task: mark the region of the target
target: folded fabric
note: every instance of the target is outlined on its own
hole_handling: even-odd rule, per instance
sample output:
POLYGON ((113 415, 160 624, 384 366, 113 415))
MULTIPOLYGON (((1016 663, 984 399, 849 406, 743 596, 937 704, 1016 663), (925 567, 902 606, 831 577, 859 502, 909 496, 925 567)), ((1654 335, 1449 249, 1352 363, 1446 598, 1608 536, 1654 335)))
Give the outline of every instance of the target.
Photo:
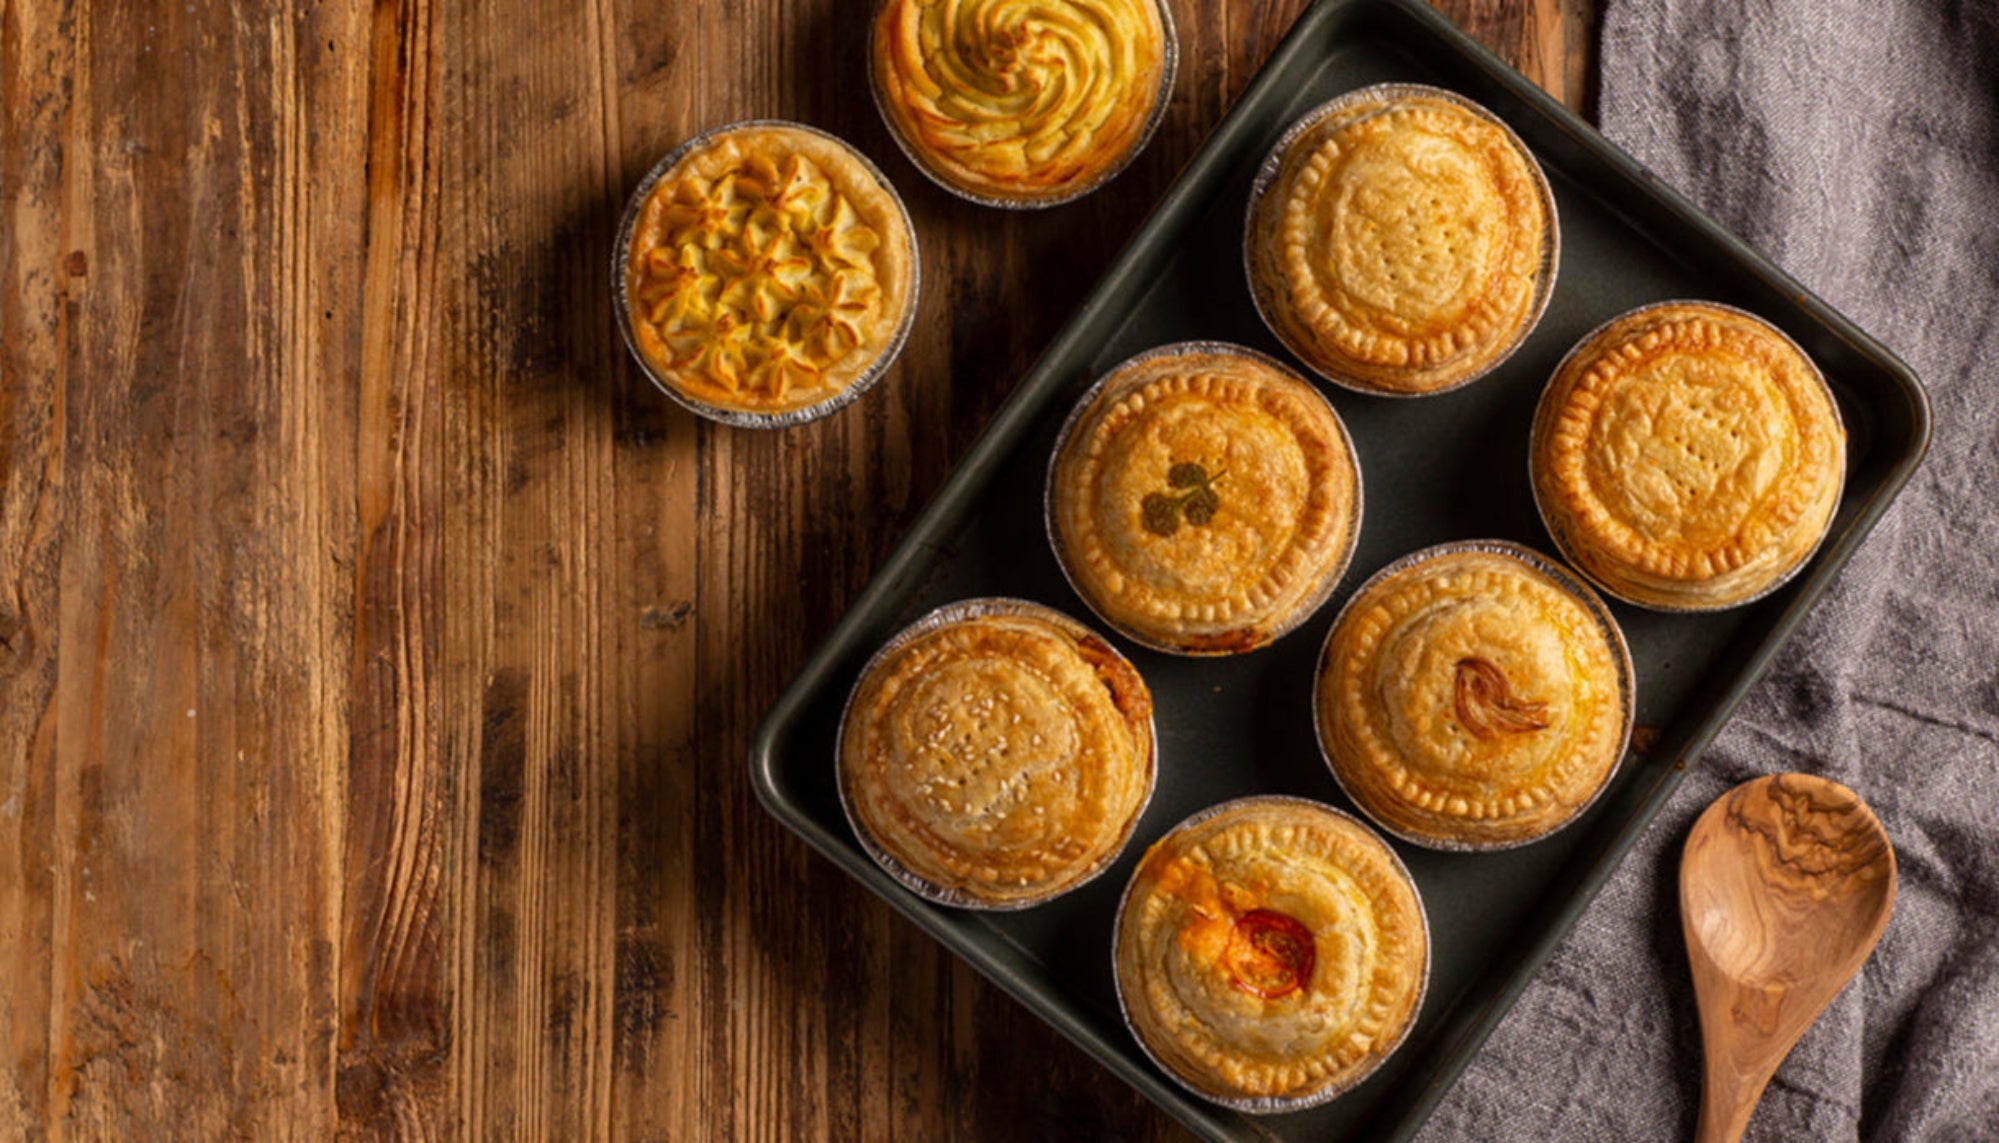
POLYGON ((1737 781, 1790 769, 1824 774, 1857 790, 1877 811, 1896 846, 1901 878, 1895 914, 1875 955, 1782 1065, 1749 1126, 1748 1140, 1999 1139, 1999 4, 1943 0, 1609 0, 1603 16, 1600 107, 1603 132, 1894 350, 1926 381, 1936 424, 1926 465, 1498 1030, 1425 1128, 1421 1139, 1595 1140, 1689 1138, 1696 1122, 1701 1060, 1696 1014, 1677 907, 1678 852, 1697 813, 1737 781))

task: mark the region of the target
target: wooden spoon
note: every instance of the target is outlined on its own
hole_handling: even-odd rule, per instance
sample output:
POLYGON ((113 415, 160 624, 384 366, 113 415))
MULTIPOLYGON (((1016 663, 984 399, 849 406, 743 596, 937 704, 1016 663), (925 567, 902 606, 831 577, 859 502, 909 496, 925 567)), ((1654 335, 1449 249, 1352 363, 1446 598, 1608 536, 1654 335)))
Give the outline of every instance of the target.
POLYGON ((1683 852, 1680 887, 1683 928, 1696 989, 1704 1049, 1704 1080, 1697 1143, 1732 1143, 1740 1138, 1758 1100, 1777 1067, 1808 1026, 1859 969, 1882 935, 1892 910, 1897 878, 1894 852, 1877 818, 1852 790, 1823 778, 1794 773, 1754 779, 1722 796, 1696 821, 1683 852))

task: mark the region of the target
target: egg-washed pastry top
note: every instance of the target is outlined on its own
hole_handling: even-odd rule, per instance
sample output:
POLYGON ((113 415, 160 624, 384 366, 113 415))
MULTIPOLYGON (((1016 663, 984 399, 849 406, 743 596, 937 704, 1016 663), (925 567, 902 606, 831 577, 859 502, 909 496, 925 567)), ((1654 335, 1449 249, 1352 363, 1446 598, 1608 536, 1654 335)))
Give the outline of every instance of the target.
POLYGON ((1392 565, 1363 586, 1338 617, 1323 650, 1315 692, 1320 740, 1338 782, 1364 811, 1389 831, 1420 844, 1449 849, 1500 849, 1533 841, 1569 822, 1599 794, 1620 761, 1630 731, 1632 675, 1627 653, 1610 614, 1588 590, 1527 550, 1492 540, 1430 549, 1392 565))
POLYGON ((884 117, 918 166, 951 189, 1002 205, 1050 205, 1088 191, 1114 175, 1144 145, 1165 97, 1173 60, 1171 33, 1158 0, 883 0, 875 19, 871 63, 876 96, 884 117))
POLYGON ((1605 589, 1632 602, 1672 610, 1716 609, 1747 602, 1778 586, 1808 560, 1830 525, 1844 481, 1845 436, 1837 406, 1819 371, 1789 339, 1752 314, 1710 303, 1678 302, 1645 307, 1614 320, 1580 344, 1559 367, 1539 403, 1531 448, 1534 493, 1546 524, 1561 552, 1605 589))
POLYGON ((1415 886, 1399 860, 1379 837, 1347 815, 1303 799, 1265 796, 1225 803, 1184 823, 1148 850, 1127 889, 1116 929, 1115 968, 1121 1006, 1139 1042, 1158 1064, 1196 1094, 1244 1111, 1294 1111, 1326 1101, 1363 1079, 1401 1043, 1416 1017, 1426 985, 1429 959, 1427 922, 1415 886))
POLYGON ((1258 307, 1280 340, 1328 379, 1366 391, 1407 395, 1441 391, 1472 381, 1508 355, 1538 319, 1553 281, 1555 220, 1552 199, 1538 166, 1510 131, 1487 111, 1450 93, 1413 85, 1384 85, 1336 99, 1309 116, 1280 144, 1251 207, 1247 239, 1249 278, 1258 307))
POLYGON ((830 136, 788 124, 751 124, 719 131, 697 143, 653 184, 632 222, 625 267, 628 328, 636 350, 662 385, 699 406, 737 413, 782 414, 825 403, 870 374, 878 361, 898 348, 913 310, 917 272, 913 228, 892 190, 857 152, 830 136))
POLYGON ((1150 694, 1136 670, 1105 642, 1056 611, 1017 601, 991 600, 956 604, 918 622, 886 646, 851 693, 837 756, 841 797, 865 847, 897 878, 935 901, 968 907, 1011 908, 1034 904, 1076 887, 1102 871, 1121 849, 1151 793, 1155 765, 1150 694))
POLYGON ((1227 654, 1258 648, 1295 626, 1323 602, 1345 565, 1357 535, 1360 511, 1359 470, 1344 427, 1321 392, 1269 359, 1233 346, 1191 342, 1143 354, 1118 367, 1081 403, 1066 427, 1051 464, 1048 507, 1055 550, 1076 589, 1108 623, 1146 646, 1186 654, 1227 654))

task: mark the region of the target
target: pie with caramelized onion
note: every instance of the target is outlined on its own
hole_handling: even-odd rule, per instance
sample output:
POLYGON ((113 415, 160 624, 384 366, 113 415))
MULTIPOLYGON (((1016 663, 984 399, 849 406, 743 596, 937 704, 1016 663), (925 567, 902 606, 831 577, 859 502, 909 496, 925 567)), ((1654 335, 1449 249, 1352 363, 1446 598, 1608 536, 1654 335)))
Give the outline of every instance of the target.
POLYGON ((1386 830, 1418 844, 1445 849, 1501 849, 1540 839, 1573 820, 1601 791, 1621 761, 1631 728, 1633 678, 1627 650, 1613 618, 1588 588, 1533 551, 1495 540, 1428 548, 1388 567, 1364 584, 1337 618, 1323 649, 1315 691, 1319 738, 1335 777, 1358 806, 1386 830))
POLYGON ((1324 602, 1344 569, 1359 531, 1360 473, 1344 426, 1324 395, 1289 370, 1250 350, 1216 343, 1186 343, 1150 351, 1119 366, 1080 402, 1059 439, 1049 474, 1048 525, 1058 558, 1081 596, 1111 625, 1143 645, 1186 655, 1221 655, 1256 649, 1290 630, 1324 602))
POLYGON ((1677 302, 1644 307, 1614 320, 1581 342, 1560 365, 1540 401, 1531 444, 1533 487, 1543 520, 1562 554, 1606 590, 1631 602, 1667 610, 1710 610, 1740 605, 1769 592, 1796 573, 1822 542, 1839 500, 1845 471, 1845 434, 1836 402, 1818 369, 1791 340, 1754 315, 1712 303, 1677 302))
POLYGON ((1175 58, 1170 24, 1160 0, 882 0, 874 24, 870 64, 877 101, 885 120, 917 165, 948 188, 998 206, 1049 206, 1087 192, 1113 176, 1142 148, 1163 106, 1175 58))
POLYGON ((1542 171, 1514 134, 1490 112, 1452 93, 1416 85, 1383 85, 1344 95, 1311 113, 1278 143, 1252 200, 1246 239, 1248 275, 1257 306, 1278 338, 1325 378, 1362 391, 1399 395, 1431 394, 1471 382, 1509 355, 1540 317, 1553 284, 1557 230, 1553 201, 1542 171))
POLYGON ((1051 609, 1017 600, 972 600, 938 610, 894 638, 869 665, 851 695, 839 737, 838 774, 841 798, 863 845, 892 875, 921 894, 947 905, 994 909, 1023 908, 1075 888, 1103 871, 1122 849, 1151 794, 1155 765, 1151 698, 1131 663, 1085 627, 1051 609))
POLYGON ((702 137, 646 190, 630 222, 624 265, 626 327, 635 352, 662 386, 701 412, 771 415, 836 408, 853 388, 873 378, 899 347, 913 314, 917 273, 913 227, 890 186, 859 153, 833 136, 792 124, 752 122, 702 137))
POLYGON ((1399 1046, 1416 1019, 1428 978, 1428 925, 1415 885, 1399 859, 1376 834, 1348 815, 1304 799, 1263 795, 1226 803, 1187 820, 1146 852, 1126 891, 1117 922, 1114 963, 1121 1006, 1138 1041, 1159 1065, 1191 1091, 1223 1105, 1254 1112, 1292 1111, 1325 1102, 1365 1078, 1399 1046))

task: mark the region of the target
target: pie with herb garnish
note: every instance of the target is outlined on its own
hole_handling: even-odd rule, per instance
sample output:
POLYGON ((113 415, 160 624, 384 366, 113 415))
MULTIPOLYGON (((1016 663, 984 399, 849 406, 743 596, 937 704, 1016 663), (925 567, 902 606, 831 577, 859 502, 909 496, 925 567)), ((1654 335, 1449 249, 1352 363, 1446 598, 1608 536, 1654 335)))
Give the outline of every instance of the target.
POLYGON ((1420 898, 1404 866, 1377 834, 1345 814, 1303 799, 1265 796, 1226 803, 1188 820, 1150 848, 1134 874, 1119 912, 1114 962, 1121 1005, 1137 1039, 1155 1061, 1191 1091, 1228 1106, 1263 1112, 1296 1110, 1326 1101, 1363 1079, 1398 1047, 1417 1017, 1428 975, 1428 929, 1420 898))
POLYGON ((635 349, 661 384, 698 405, 728 412, 781 415, 826 403, 860 381, 897 347, 914 307, 916 274, 913 229, 892 190, 859 154, 834 137, 788 124, 752 124, 716 132, 677 161, 650 189, 633 222, 624 266, 628 324, 635 349))
POLYGON ((1617 767, 1628 739, 1632 707, 1632 669, 1613 617, 1587 588, 1530 550, 1492 540, 1427 549, 1383 569, 1343 608, 1323 647, 1315 695, 1320 740, 1334 774, 1351 798, 1381 826, 1416 843, 1444 849, 1498 849, 1538 840, 1572 820, 1596 797, 1617 767))
POLYGON ((1259 308, 1279 338, 1318 372, 1339 383, 1371 392, 1409 395, 1437 392, 1470 382, 1509 355, 1537 320, 1552 286, 1555 219, 1544 176, 1518 139, 1490 112, 1448 92, 1412 85, 1386 85, 1351 93, 1320 108, 1294 129, 1270 160, 1275 167, 1253 202, 1246 240, 1250 283, 1259 308))
POLYGON ((1193 342, 1145 353, 1118 367, 1083 399, 1064 430, 1051 463, 1048 505, 1051 536, 1059 559, 1080 594, 1109 624, 1147 646, 1183 654, 1220 655, 1256 649, 1294 627, 1322 603, 1344 568, 1357 536, 1360 510, 1360 473, 1343 425, 1323 394, 1274 361, 1239 347, 1193 342))
POLYGON ((1689 302, 1647 306, 1614 320, 1579 344, 1561 364, 1539 402, 1531 448, 1534 493, 1544 521, 1562 553, 1608 591, 1638 604, 1669 610, 1706 610, 1734 606, 1764 595, 1794 574, 1820 545, 1839 501, 1845 469, 1845 434, 1835 400, 1817 368, 1790 339, 1754 315, 1711 303, 1689 302))
POLYGON ((1014 908, 1035 904, 1074 888, 1100 873, 1119 854, 1150 794, 1155 773, 1150 691, 1130 663, 1085 627, 1048 608, 1012 600, 977 600, 942 609, 898 635, 872 662, 852 692, 838 745, 838 774, 842 799, 863 845, 897 878, 935 901, 967 907, 1014 908))
POLYGON ((870 66, 882 115, 918 165, 953 190, 1011 205, 1049 204, 1088 191, 1114 174, 1143 146, 1171 78, 1170 32, 1158 0, 883 0, 875 18, 870 66))

